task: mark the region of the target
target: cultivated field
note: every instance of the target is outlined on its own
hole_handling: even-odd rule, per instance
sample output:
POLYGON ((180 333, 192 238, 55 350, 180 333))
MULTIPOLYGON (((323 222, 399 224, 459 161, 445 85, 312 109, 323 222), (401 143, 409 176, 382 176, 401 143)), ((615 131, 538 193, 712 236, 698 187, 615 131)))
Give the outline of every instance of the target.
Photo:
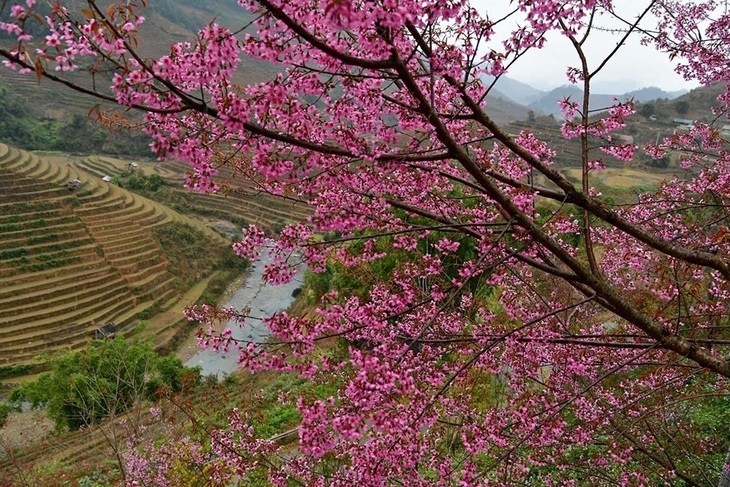
MULTIPOLYGON (((630 168, 607 168, 597 173, 591 173, 591 180, 596 183, 619 189, 645 189, 657 187, 661 182, 672 178, 672 173, 652 172, 630 168)), ((564 171, 568 176, 576 180, 580 180, 581 176, 581 168, 571 168, 564 171)))
MULTIPOLYGON (((138 171, 144 175, 157 174, 163 178, 172 194, 167 197, 172 201, 177 201, 186 214, 193 213, 199 216, 218 218, 232 222, 244 224, 256 224, 273 234, 285 224, 301 221, 309 215, 309 209, 303 204, 278 198, 265 193, 252 182, 240 175, 235 175, 231 169, 224 167, 219 169, 219 174, 214 178, 222 187, 218 193, 212 194, 195 193, 184 188, 187 167, 182 163, 170 161, 152 163, 148 162, 138 162, 138 171)), ((99 177, 107 176, 116 177, 124 176, 128 168, 129 161, 102 156, 91 156, 75 163, 80 169, 99 177)))
POLYGON ((0 367, 7 369, 37 363, 37 356, 62 349, 83 347, 97 327, 114 320, 123 333, 132 331, 139 317, 174 306, 180 298, 180 288, 173 275, 164 251, 152 236, 151 230, 175 221, 197 227, 223 246, 226 240, 193 220, 157 203, 105 182, 80 168, 0 144, 0 305, 0 367), (79 179, 80 187, 72 192, 67 187, 67 183, 79 179))

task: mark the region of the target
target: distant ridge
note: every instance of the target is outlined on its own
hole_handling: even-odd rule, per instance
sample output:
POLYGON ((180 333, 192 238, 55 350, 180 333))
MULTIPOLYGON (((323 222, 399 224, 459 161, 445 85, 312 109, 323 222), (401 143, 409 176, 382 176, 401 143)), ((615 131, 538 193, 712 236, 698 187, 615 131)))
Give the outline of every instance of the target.
MULTIPOLYGON (((514 101, 525 106, 530 104, 544 96, 546 92, 535 88, 525 83, 518 81, 507 76, 501 76, 497 81, 495 85, 495 89, 505 96, 514 101)), ((488 84, 494 82, 494 77, 485 77, 481 80, 488 84)))
MULTIPOLYGON (((611 106, 615 103, 614 98, 622 101, 632 99, 637 102, 646 102, 661 99, 672 100, 686 93, 686 91, 678 91, 668 92, 656 87, 649 87, 620 94, 591 94, 590 101, 592 109, 598 109, 611 106)), ((548 92, 538 99, 529 104, 529 107, 536 112, 542 114, 558 116, 562 115, 557 102, 569 97, 574 101, 579 102, 583 99, 583 90, 573 85, 564 85, 548 92)))
MULTIPOLYGON (((562 115, 558 106, 558 101, 569 97, 574 101, 582 101, 583 91, 575 85, 563 85, 546 92, 535 88, 526 83, 521 82, 507 76, 501 76, 496 82, 492 91, 494 97, 509 100, 534 112, 538 115, 553 115, 558 117, 562 115)), ((621 100, 633 99, 637 102, 646 102, 656 100, 672 100, 688 92, 685 90, 673 91, 669 92, 653 86, 638 89, 623 93, 609 94, 592 93, 591 98, 591 104, 593 108, 609 107, 614 104, 614 98, 621 100)), ((485 76, 481 80, 487 84, 494 83, 494 77, 485 76)))

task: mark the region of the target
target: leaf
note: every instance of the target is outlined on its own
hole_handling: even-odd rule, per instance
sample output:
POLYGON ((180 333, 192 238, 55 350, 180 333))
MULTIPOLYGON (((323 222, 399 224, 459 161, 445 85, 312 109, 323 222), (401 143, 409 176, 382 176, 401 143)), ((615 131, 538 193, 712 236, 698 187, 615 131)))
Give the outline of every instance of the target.
POLYGON ((110 20, 113 21, 115 17, 117 8, 117 5, 113 2, 107 9, 106 13, 110 20))
POLYGON ((40 83, 41 80, 43 75, 43 68, 41 64, 40 58, 37 58, 35 64, 35 71, 38 83, 40 83))
POLYGON ((90 107, 90 108, 87 113, 87 117, 91 118, 94 117, 98 120, 101 120, 100 105, 101 104, 97 103, 90 107))

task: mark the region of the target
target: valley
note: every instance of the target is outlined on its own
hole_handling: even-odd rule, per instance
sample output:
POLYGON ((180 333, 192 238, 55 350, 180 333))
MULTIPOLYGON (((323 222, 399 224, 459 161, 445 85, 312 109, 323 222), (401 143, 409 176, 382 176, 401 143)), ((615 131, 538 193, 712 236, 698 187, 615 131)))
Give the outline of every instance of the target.
POLYGON ((713 109, 726 87, 726 80, 689 91, 669 91, 653 86, 627 92, 566 67, 570 84, 539 90, 508 77, 512 63, 544 40, 513 34, 514 45, 492 36, 536 2, 506 2, 515 10, 501 21, 462 10, 467 3, 427 13, 429 1, 402 7, 417 13, 404 22, 378 2, 283 2, 259 2, 171 0, 111 2, 68 0, 69 11, 29 0, 0 10, 0 51, 10 69, 0 69, 0 486, 258 485, 702 485, 698 482, 674 483, 675 474, 713 480, 730 459, 726 429, 730 416, 727 363, 719 355, 728 348, 725 274, 727 278, 727 168, 713 162, 726 161, 730 129, 713 109), (37 65, 14 58, 13 47, 40 47, 26 53, 37 65), (370 9, 385 17, 353 21, 370 9), (206 180, 170 154, 193 162, 206 180), (263 280, 285 282, 296 267, 295 279, 273 288, 263 280), (209 193, 190 191, 201 180, 209 193), (79 65, 67 70, 66 55, 79 65))

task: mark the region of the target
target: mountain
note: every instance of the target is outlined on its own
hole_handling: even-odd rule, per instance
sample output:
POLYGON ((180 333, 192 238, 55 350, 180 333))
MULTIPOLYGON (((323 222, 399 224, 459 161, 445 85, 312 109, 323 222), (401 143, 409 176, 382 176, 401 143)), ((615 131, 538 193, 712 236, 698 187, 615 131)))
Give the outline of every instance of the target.
MULTIPOLYGON (((140 54, 146 58, 158 57, 169 52, 170 44, 193 40, 198 30, 214 19, 221 24, 234 30, 238 30, 251 23, 255 16, 237 4, 237 0, 213 0, 206 2, 194 0, 157 0, 148 3, 148 7, 140 10, 146 20, 140 27, 140 54)), ((0 72, 0 83, 6 85, 8 94, 20 100, 33 100, 33 107, 31 115, 39 119, 66 120, 75 115, 86 115, 94 100, 44 80, 39 84, 34 76, 24 75, 2 68, 0 72)), ((240 84, 256 83, 272 78, 282 68, 273 64, 248 58, 242 58, 235 79, 240 84)), ((90 79, 83 74, 65 73, 67 77, 80 84, 90 86, 90 79)), ((67 0, 66 4, 71 9, 77 10, 88 7, 85 0, 67 0)), ((0 32, 0 45, 7 47, 14 44, 14 39, 0 32)), ((39 14, 48 13, 49 6, 39 1, 39 14)), ((8 9, 3 9, 5 17, 0 16, 0 22, 7 21, 8 9)), ((98 78, 104 75, 98 74, 96 86, 101 87, 105 84, 98 78)), ((109 4, 111 0, 99 1, 102 8, 109 4)), ((41 31, 34 27, 38 31, 33 33, 38 36, 41 31)))
POLYGON ((514 121, 527 119, 530 109, 523 105, 516 102, 512 98, 507 96, 499 90, 492 89, 486 99, 486 110, 490 117, 496 122, 500 124, 505 124, 514 121))
MULTIPOLYGON (((194 39, 198 29, 213 20, 235 31, 251 23, 257 17, 240 6, 236 0, 213 0, 206 2, 195 0, 154 0, 143 12, 146 20, 140 27, 140 51, 143 57, 149 58, 158 57, 168 52, 171 44, 178 42, 194 39)), ((3 68, 0 72, 0 85, 5 86, 8 96, 21 100, 35 100, 29 116, 39 120, 50 119, 64 121, 76 115, 85 115, 94 101, 82 95, 61 88, 46 80, 38 84, 34 76, 21 75, 3 68)), ((527 118, 528 108, 512 100, 520 90, 534 96, 541 93, 519 82, 508 83, 500 79, 500 84, 508 87, 513 96, 494 91, 487 99, 491 117, 499 123, 508 123, 515 120, 527 118)), ((282 70, 282 66, 248 58, 242 57, 233 80, 240 85, 263 82, 272 78, 282 70)), ((85 0, 67 0, 70 9, 80 9, 85 4, 85 0)), ((69 77, 82 84, 87 84, 89 80, 71 73, 69 77)), ((15 143, 23 144, 25 148, 42 148, 25 144, 20 140, 13 139, 15 143)), ((0 34, 0 44, 13 42, 0 34)), ((51 7, 41 6, 46 9, 51 7)))
MULTIPOLYGON (((620 94, 600 94, 592 93, 590 97, 590 102, 592 109, 608 108, 614 104, 614 98, 621 100, 633 99, 637 102, 646 102, 656 100, 665 99, 672 100, 685 93, 685 91, 673 92, 667 92, 656 87, 649 87, 620 94)), ((547 114, 551 114, 558 117, 562 115, 557 103, 561 100, 570 97, 572 101, 581 103, 583 96, 583 91, 575 85, 565 85, 554 89, 546 93, 538 99, 528 104, 529 108, 539 113, 547 114)))
POLYGON ((663 99, 673 100, 687 93, 687 90, 681 90, 668 92, 656 87, 649 87, 643 88, 625 93, 623 96, 631 98, 638 102, 645 102, 663 99))
MULTIPOLYGON (((141 53, 144 57, 157 57, 167 52, 171 43, 193 39, 197 30, 213 19, 234 30, 251 23, 255 16, 239 6, 237 0, 212 0, 208 2, 193 0, 154 0, 144 12, 147 21, 140 27, 141 53)), ((582 97, 582 92, 574 86, 564 86, 546 93, 527 84, 505 76, 500 76, 487 100, 491 117, 500 123, 526 119, 530 110, 542 114, 560 115, 556 102, 568 96, 577 101, 582 97)), ((88 99, 58 88, 47 82, 37 84, 32 76, 21 76, 3 69, 0 73, 0 81, 4 81, 10 93, 20 99, 35 99, 34 117, 64 120, 75 114, 85 114, 90 104, 88 99)), ((243 57, 233 81, 241 85, 261 82, 269 79, 282 70, 281 66, 243 57)), ((658 88, 650 87, 620 95, 618 99, 631 98, 641 101, 676 97, 680 93, 663 91, 658 88)), ((612 105, 614 95, 592 95, 591 100, 595 107, 612 105)), ((67 0, 70 8, 80 8, 85 2, 81 0, 67 0)), ((483 81, 488 85, 494 81, 494 77, 484 77, 483 81)), ((4 40, 0 34, 0 44, 4 40)))
MULTIPOLYGON (((497 81, 494 88, 510 99, 522 105, 528 105, 545 95, 545 92, 537 89, 525 83, 513 79, 506 76, 501 76, 497 81)), ((483 77, 482 80, 487 85, 493 82, 494 77, 483 77)))
POLYGON ((718 119, 717 115, 713 113, 713 108, 718 105, 717 97, 725 90, 726 83, 719 83, 709 86, 696 88, 676 98, 667 100, 663 99, 657 99, 644 102, 637 107, 637 111, 645 118, 654 115, 655 121, 652 125, 663 124, 673 125, 673 118, 681 118, 722 125, 726 123, 722 117, 718 119))
MULTIPOLYGON (((562 115, 556 102, 569 97, 574 101, 581 102, 583 95, 583 91, 575 85, 565 85, 554 89, 548 92, 542 91, 529 85, 506 76, 501 76, 496 82, 491 92, 494 98, 498 99, 502 102, 512 101, 516 104, 510 107, 510 113, 516 115, 516 119, 525 119, 529 110, 542 114, 558 116, 562 115), (526 110, 516 109, 515 106, 526 106, 526 110)), ((593 108, 610 107, 614 102, 614 97, 620 100, 633 99, 637 102, 645 102, 664 99, 672 100, 686 93, 686 90, 668 92, 656 87, 646 87, 621 94, 599 94, 595 93, 591 95, 591 104, 593 108)), ((495 77, 483 76, 482 81, 488 85, 494 82, 495 77)))
MULTIPOLYGON (((169 46, 173 43, 193 40, 199 29, 213 20, 235 32, 252 23, 256 16, 238 4, 237 0, 212 0, 205 2, 197 0, 156 0, 148 3, 148 7, 143 11, 146 19, 140 29, 141 46, 145 56, 158 57, 169 52, 169 46)), ((281 71, 281 67, 270 63, 245 57, 242 57, 234 80, 240 84, 261 82, 269 79, 281 71)))

